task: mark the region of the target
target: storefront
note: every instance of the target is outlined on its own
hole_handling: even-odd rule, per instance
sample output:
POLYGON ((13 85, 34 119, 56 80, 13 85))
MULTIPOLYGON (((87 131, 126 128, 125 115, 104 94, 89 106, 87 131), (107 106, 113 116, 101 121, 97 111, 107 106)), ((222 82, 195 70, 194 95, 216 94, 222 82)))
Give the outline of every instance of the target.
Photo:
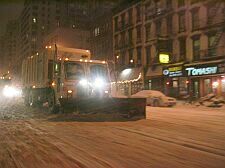
POLYGON ((164 83, 164 79, 162 75, 162 66, 157 66, 153 67, 149 67, 146 74, 145 81, 145 89, 154 90, 162 91, 163 93, 164 89, 163 85, 164 83))
POLYGON ((112 91, 112 95, 116 96, 117 95, 122 95, 129 96, 138 92, 144 89, 143 74, 143 69, 141 68, 129 68, 125 69, 119 73, 118 74, 117 81, 115 81, 111 83, 112 91))
POLYGON ((164 77, 164 92, 166 95, 178 98, 181 98, 187 95, 188 94, 188 90, 189 82, 187 77, 185 76, 184 71, 184 64, 182 63, 177 63, 179 64, 174 64, 168 65, 163 67, 163 69, 162 73, 164 77))
POLYGON ((185 75, 190 83, 190 87, 189 92, 192 94, 194 98, 198 98, 204 96, 208 94, 213 93, 218 96, 224 96, 225 98, 225 60, 220 60, 222 61, 214 61, 202 63, 188 64, 184 65, 185 75))

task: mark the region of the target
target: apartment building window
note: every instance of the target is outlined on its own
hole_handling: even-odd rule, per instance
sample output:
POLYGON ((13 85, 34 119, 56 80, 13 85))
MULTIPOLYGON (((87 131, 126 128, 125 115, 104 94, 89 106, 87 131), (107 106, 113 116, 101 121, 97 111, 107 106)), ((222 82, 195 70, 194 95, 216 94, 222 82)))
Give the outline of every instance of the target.
POLYGON ((157 20, 156 23, 156 35, 159 36, 161 35, 161 20, 157 20))
POLYGON ((186 58, 186 38, 180 38, 179 41, 179 45, 180 57, 180 61, 184 61, 186 58))
POLYGON ((140 43, 141 41, 141 26, 137 26, 136 28, 137 36, 137 43, 140 43))
POLYGON ((121 25, 123 29, 125 26, 125 14, 124 12, 121 16, 121 25))
POLYGON ((115 25, 115 29, 117 32, 118 28, 118 17, 115 17, 114 19, 115 25))
POLYGON ((203 0, 191 0, 191 4, 194 4, 202 1, 203 0))
POLYGON ((200 37, 198 36, 194 37, 193 38, 193 59, 195 60, 199 60, 200 58, 200 37))
POLYGON ((167 19, 167 33, 169 36, 172 32, 172 16, 168 16, 167 19))
POLYGON ((34 24, 35 23, 37 22, 37 19, 35 18, 32 19, 34 24))
POLYGON ((141 60, 142 62, 141 56, 142 58, 142 52, 141 47, 137 47, 137 64, 140 65, 141 65, 141 60))
POLYGON ((199 11, 198 10, 194 10, 193 12, 192 10, 192 29, 193 31, 199 29, 199 11))
POLYGON ((128 14, 128 24, 132 25, 130 24, 132 24, 133 14, 133 9, 131 9, 133 8, 129 9, 128 14))
POLYGON ((148 24, 145 26, 146 34, 146 42, 150 40, 151 26, 152 25, 148 24))
POLYGON ((185 13, 183 12, 179 14, 179 32, 184 32, 185 30, 185 13))
POLYGON ((129 63, 130 61, 131 60, 133 59, 133 49, 129 49, 129 63))
POLYGON ((213 4, 210 4, 207 8, 207 12, 208 24, 212 24, 214 19, 216 18, 217 10, 218 10, 216 4, 217 3, 213 4))
POLYGON ((161 14, 162 10, 162 4, 161 0, 156 0, 155 2, 155 6, 156 14, 161 14))
POLYGON ((215 34, 212 34, 208 35, 208 56, 216 56, 216 51, 215 38, 216 38, 215 34))
POLYGON ((146 3, 145 6, 145 20, 146 20, 150 19, 151 13, 152 12, 151 9, 151 1, 150 1, 146 3))
POLYGON ((125 57, 126 53, 127 52, 123 51, 121 53, 121 64, 123 64, 124 66, 125 62, 125 57))
POLYGON ((115 48, 116 50, 119 46, 119 36, 117 35, 115 35, 115 48))
POLYGON ((100 33, 100 28, 98 27, 94 29, 94 35, 95 37, 99 35, 100 33))
POLYGON ((166 5, 168 9, 172 8, 172 0, 166 0, 166 5))
POLYGON ((128 42, 129 40, 129 45, 132 45, 133 37, 133 29, 129 29, 128 32, 129 39, 128 42))
POLYGON ((125 32, 122 32, 121 35, 121 45, 124 46, 125 44, 125 32))
POLYGON ((185 0, 178 0, 178 7, 181 7, 185 5, 185 0))
POLYGON ((142 21, 141 20, 141 6, 139 4, 136 8, 136 22, 142 21))
POLYGON ((147 46, 146 49, 146 57, 147 65, 150 65, 151 63, 151 46, 147 46))
POLYGON ((36 6, 35 4, 32 8, 34 9, 32 10, 37 10, 38 8, 37 4, 36 6))

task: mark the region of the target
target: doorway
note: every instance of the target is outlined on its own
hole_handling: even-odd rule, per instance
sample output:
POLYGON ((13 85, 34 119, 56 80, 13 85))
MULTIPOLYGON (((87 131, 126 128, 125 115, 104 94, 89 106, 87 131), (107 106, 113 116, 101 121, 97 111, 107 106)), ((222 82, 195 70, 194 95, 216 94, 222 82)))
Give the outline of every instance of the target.
POLYGON ((193 97, 194 99, 198 99, 199 97, 199 79, 193 79, 192 82, 193 93, 193 97))

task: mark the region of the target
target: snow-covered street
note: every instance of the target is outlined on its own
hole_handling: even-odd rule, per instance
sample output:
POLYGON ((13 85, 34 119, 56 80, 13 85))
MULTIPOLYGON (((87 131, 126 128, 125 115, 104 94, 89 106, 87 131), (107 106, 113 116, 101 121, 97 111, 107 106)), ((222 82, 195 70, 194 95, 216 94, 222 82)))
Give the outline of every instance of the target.
POLYGON ((130 121, 122 122, 91 122, 71 121, 69 122, 52 120, 53 116, 40 109, 34 109, 22 106, 22 100, 16 100, 14 101, 6 100, 0 103, 0 168, 61 168, 63 167, 70 168, 80 167, 85 168, 99 168, 103 167, 128 168, 201 168, 225 168, 225 107, 219 108, 198 107, 180 104, 173 108, 147 107, 147 120, 130 121))

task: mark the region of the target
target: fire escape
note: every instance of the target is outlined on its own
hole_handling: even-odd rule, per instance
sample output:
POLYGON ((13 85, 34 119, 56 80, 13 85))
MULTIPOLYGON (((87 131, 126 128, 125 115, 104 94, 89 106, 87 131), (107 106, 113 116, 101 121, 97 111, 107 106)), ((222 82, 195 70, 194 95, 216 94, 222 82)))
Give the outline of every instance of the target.
POLYGON ((174 12, 173 10, 171 1, 166 1, 166 3, 165 4, 161 4, 161 1, 155 0, 154 1, 150 2, 154 4, 149 4, 149 6, 146 10, 145 13, 145 17, 146 21, 151 20, 155 20, 156 24, 156 38, 150 40, 153 41, 156 45, 156 52, 154 56, 152 58, 150 62, 151 62, 150 64, 153 69, 158 65, 160 64, 159 59, 159 53, 167 53, 171 55, 172 51, 172 42, 171 37, 167 31, 167 34, 162 34, 162 32, 157 28, 162 26, 162 24, 160 18, 163 17, 167 17, 168 15, 169 14, 174 12))
POLYGON ((210 3, 208 5, 208 18, 206 26, 203 28, 205 32, 207 32, 209 38, 211 34, 213 37, 212 43, 211 41, 208 42, 212 44, 209 44, 208 47, 210 47, 206 50, 203 50, 201 53, 201 59, 206 60, 218 59, 224 57, 225 52, 224 47, 225 47, 223 43, 223 45, 219 45, 221 39, 225 31, 225 14, 224 2, 218 1, 210 1, 210 3))

